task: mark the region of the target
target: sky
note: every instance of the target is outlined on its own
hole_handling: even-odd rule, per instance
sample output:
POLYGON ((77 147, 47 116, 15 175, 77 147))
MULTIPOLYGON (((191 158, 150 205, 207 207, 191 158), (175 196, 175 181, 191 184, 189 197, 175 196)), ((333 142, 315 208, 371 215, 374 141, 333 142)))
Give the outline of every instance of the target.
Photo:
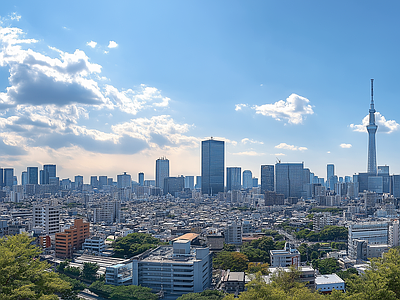
POLYGON ((370 101, 370 79, 374 77, 374 96, 378 129, 377 134, 377 165, 390 165, 390 173, 400 174, 400 132, 399 69, 400 25, 398 1, 206 1, 148 1, 7 1, 0 6, 0 167, 13 167, 18 178, 27 167, 56 163, 59 179, 83 175, 87 184, 90 175, 106 175, 114 178, 123 172, 129 173, 135 181, 139 172, 145 172, 145 179, 155 179, 155 159, 166 156, 170 161, 170 176, 200 175, 200 142, 211 137, 225 141, 225 165, 253 171, 253 177, 260 177, 260 165, 280 162, 301 162, 319 177, 326 177, 326 165, 333 163, 338 177, 366 171, 368 135, 365 128, 370 101))

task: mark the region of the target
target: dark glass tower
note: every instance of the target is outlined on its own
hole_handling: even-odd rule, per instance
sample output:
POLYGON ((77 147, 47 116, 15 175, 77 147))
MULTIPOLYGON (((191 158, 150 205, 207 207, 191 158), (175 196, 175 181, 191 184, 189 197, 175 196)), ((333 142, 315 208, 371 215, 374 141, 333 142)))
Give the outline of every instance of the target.
POLYGON ((232 190, 230 191, 237 190, 241 190, 241 168, 239 167, 228 167, 227 170, 227 181, 226 183, 227 191, 232 190))
POLYGON ((261 165, 261 192, 262 194, 266 192, 267 191, 274 191, 274 165, 261 165))
POLYGON ((38 184, 38 167, 27 167, 27 183, 30 184, 38 184))
POLYGON ((295 197, 300 198, 302 194, 303 188, 304 178, 303 180, 304 172, 304 168, 303 163, 277 163, 275 166, 275 189, 276 193, 280 194, 284 194, 285 198, 291 197, 295 197))
POLYGON ((214 195, 224 191, 224 141, 219 141, 211 139, 210 140, 202 141, 201 156, 201 189, 203 194, 214 195))
POLYGON ((159 187, 164 190, 164 179, 168 177, 169 177, 169 161, 167 158, 163 157, 162 157, 156 160, 156 187, 159 187))
POLYGON ((377 175, 377 171, 376 150, 376 144, 375 135, 378 127, 375 123, 375 114, 376 110, 374 109, 373 90, 373 79, 371 79, 371 100, 369 112, 369 124, 367 125, 367 129, 369 137, 368 150, 368 167, 367 171, 369 175, 375 176, 377 175))

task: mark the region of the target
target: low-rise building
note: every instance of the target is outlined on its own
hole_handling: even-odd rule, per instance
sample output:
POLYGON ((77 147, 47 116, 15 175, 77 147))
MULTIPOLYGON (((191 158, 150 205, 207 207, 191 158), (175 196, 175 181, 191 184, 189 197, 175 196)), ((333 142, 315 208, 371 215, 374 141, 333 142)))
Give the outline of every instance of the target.
POLYGON ((334 274, 330 274, 328 275, 324 275, 316 276, 315 281, 316 290, 324 294, 331 293, 333 289, 345 292, 345 282, 338 275, 334 274))
POLYGON ((104 239, 98 236, 94 236, 90 238, 86 238, 85 241, 82 246, 82 249, 87 250, 94 252, 102 253, 105 249, 106 247, 104 239))
POLYGON ((287 241, 285 244, 285 248, 282 250, 270 250, 271 267, 288 267, 292 265, 293 265, 298 268, 300 261, 300 252, 296 249, 291 247, 291 246, 287 241))

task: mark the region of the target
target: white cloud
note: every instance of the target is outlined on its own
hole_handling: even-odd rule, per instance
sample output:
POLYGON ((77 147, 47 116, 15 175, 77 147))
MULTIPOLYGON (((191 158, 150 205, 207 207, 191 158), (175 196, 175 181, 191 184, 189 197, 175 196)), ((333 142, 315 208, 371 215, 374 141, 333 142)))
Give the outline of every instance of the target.
POLYGON ((266 104, 259 106, 256 105, 251 108, 255 109, 257 114, 261 114, 266 116, 270 116, 277 120, 286 120, 292 124, 301 124, 306 115, 314 113, 312 106, 308 103, 310 102, 308 99, 295 94, 291 94, 286 100, 287 101, 281 100, 271 104, 266 104))
POLYGON ((91 48, 95 48, 97 44, 97 42, 91 41, 86 43, 88 44, 87 45, 91 47, 91 48))
POLYGON ((110 41, 108 47, 109 48, 115 48, 119 45, 114 41, 110 41))
POLYGON ((9 16, 11 20, 14 20, 19 21, 21 18, 22 17, 15 12, 14 12, 9 16))
MULTIPOLYGON (((394 120, 386 120, 386 118, 378 112, 376 112, 375 115, 375 122, 378 126, 378 132, 382 132, 390 134, 391 133, 399 129, 400 125, 394 120)), ((367 132, 366 126, 369 124, 369 115, 368 115, 363 118, 362 123, 363 124, 350 124, 350 128, 358 132, 367 132)))
POLYGON ((280 143, 280 144, 275 146, 275 148, 280 149, 290 150, 295 151, 300 151, 309 150, 305 147, 300 147, 292 145, 291 145, 284 143, 280 143))
POLYGON ((347 144, 344 143, 340 144, 340 147, 343 148, 350 148, 353 146, 351 144, 347 144))
POLYGON ((332 152, 328 151, 326 152, 329 154, 332 152))
POLYGON ((247 138, 245 138, 241 140, 241 143, 246 144, 248 143, 253 144, 265 144, 262 142, 258 141, 247 138))
POLYGON ((245 107, 247 107, 247 104, 236 104, 235 107, 235 111, 238 111, 245 107))
POLYGON ((260 156, 265 154, 263 153, 258 153, 254 151, 243 151, 245 152, 232 153, 232 155, 247 156, 260 156))
POLYGON ((276 153, 273 155, 278 156, 286 156, 286 154, 282 153, 276 153))

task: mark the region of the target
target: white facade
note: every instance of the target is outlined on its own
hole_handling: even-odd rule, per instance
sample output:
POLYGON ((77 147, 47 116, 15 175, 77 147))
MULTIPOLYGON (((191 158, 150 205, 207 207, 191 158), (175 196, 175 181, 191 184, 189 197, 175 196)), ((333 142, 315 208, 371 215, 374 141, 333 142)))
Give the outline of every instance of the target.
POLYGON ((93 212, 94 222, 95 223, 105 222, 108 223, 119 223, 120 221, 121 207, 121 202, 119 201, 105 201, 101 203, 101 207, 99 208, 95 208, 93 212))
POLYGON ((296 249, 291 248, 289 243, 285 243, 285 249, 281 250, 270 250, 271 267, 275 268, 278 267, 288 267, 292 265, 298 267, 300 263, 300 254, 298 250, 296 249))
POLYGON ((85 241, 83 245, 82 244, 82 249, 100 253, 104 251, 106 247, 104 239, 101 238, 97 236, 96 236, 89 238, 85 239, 85 241))
POLYGON ((324 275, 316 276, 315 280, 315 284, 316 290, 317 290, 322 293, 331 293, 333 289, 341 291, 345 291, 345 283, 338 275, 334 274, 330 274, 328 275, 324 275))
POLYGON ((230 244, 242 244, 242 235, 243 229, 242 231, 242 226, 241 222, 235 222, 231 224, 230 224, 225 228, 224 235, 225 239, 225 243, 230 244))
POLYGON ((399 239, 400 231, 399 220, 396 220, 392 222, 392 223, 389 227, 389 245, 392 247, 399 246, 400 238, 399 239))
POLYGON ((60 212, 58 207, 54 207, 48 204, 44 205, 33 205, 33 228, 38 227, 42 228, 44 234, 54 234, 60 232, 60 212))

